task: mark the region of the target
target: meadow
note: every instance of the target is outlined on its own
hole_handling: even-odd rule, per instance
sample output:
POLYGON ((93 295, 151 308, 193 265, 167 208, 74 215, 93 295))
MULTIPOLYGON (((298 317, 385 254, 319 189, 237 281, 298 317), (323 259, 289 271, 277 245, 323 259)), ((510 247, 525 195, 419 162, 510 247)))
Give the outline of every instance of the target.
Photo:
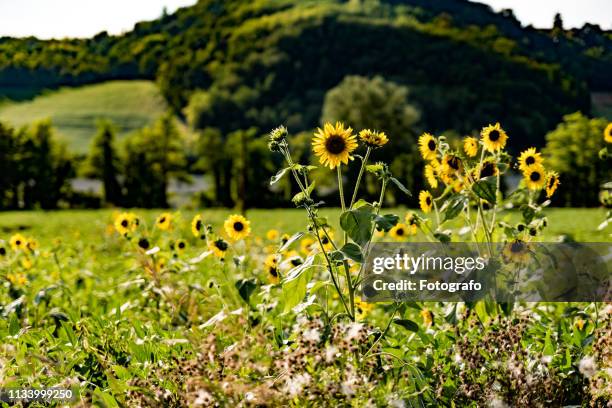
MULTIPOLYGON (((510 399, 531 406, 557 406, 561 401, 596 405, 605 400, 610 385, 587 380, 596 374, 598 362, 609 357, 611 307, 595 303, 519 304, 507 313, 483 301, 475 305, 451 303, 366 304, 357 300, 358 320, 354 323, 339 317, 335 323, 325 320, 322 299, 335 296, 323 280, 310 287, 309 296, 287 310, 289 300, 278 275, 286 276, 295 259, 308 259, 308 237, 283 246, 291 234, 304 229, 306 222, 302 209, 249 210, 246 215, 251 230, 247 238, 232 241, 224 224, 232 211, 208 208, 201 211, 134 210, 130 213, 109 210, 0 212, 0 247, 5 249, 0 265, 4 282, 0 297, 0 338, 0 377, 4 387, 51 386, 70 388, 75 394, 74 406, 454 406, 476 406, 483 401, 495 407, 510 399), (215 235, 232 243, 221 259, 213 248, 215 235), (23 238, 22 249, 16 248, 15 236, 23 238), (121 229, 124 218, 131 221, 127 231, 121 229), (207 224, 206 239, 198 234, 207 224), (278 254, 278 264, 269 261, 278 254)), ((548 209, 544 212, 551 226, 539 239, 551 241, 570 238, 582 241, 609 241, 609 232, 595 230, 606 214, 602 209, 548 209)), ((340 209, 326 209, 318 215, 337 221, 340 209)), ((519 213, 500 214, 500 221, 517 222, 519 213)), ((403 216, 412 210, 398 208, 383 210, 403 216)), ((419 232, 409 240, 422 241, 426 236, 419 232)), ((382 240, 395 240, 387 233, 382 240)))

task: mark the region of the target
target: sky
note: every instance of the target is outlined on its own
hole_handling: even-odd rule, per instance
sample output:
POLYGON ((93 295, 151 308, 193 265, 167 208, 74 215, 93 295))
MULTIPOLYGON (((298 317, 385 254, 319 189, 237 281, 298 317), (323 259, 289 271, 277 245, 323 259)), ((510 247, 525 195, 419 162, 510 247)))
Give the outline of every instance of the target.
MULTIPOLYGON (((90 37, 102 31, 107 31, 113 35, 130 30, 136 22, 155 19, 161 15, 165 6, 170 13, 180 7, 194 4, 197 0, 0 0, 0 36, 24 37, 32 35, 41 38, 90 37)), ((561 12, 566 27, 580 27, 587 21, 601 25, 605 29, 612 29, 612 0, 477 0, 492 6, 496 10, 511 8, 515 10, 515 14, 524 25, 531 24, 537 27, 551 27, 555 12, 561 12)))

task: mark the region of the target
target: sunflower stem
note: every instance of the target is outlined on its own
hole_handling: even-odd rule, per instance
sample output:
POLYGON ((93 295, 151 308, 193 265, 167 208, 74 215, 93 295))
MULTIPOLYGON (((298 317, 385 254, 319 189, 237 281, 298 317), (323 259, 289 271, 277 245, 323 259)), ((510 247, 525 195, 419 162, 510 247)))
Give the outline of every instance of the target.
POLYGON ((363 174, 369 158, 371 151, 371 147, 368 146, 360 168, 354 189, 351 201, 349 206, 349 210, 351 210, 355 202, 360 184, 363 174))
POLYGON ((337 167, 337 173, 338 183, 339 193, 342 211, 343 213, 346 209, 343 188, 343 183, 341 170, 341 166, 340 163, 337 167))

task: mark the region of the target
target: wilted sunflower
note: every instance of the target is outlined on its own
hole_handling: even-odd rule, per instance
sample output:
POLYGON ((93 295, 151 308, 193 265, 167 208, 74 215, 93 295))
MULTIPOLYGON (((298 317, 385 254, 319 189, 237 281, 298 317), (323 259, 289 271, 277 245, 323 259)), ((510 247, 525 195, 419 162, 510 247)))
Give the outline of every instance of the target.
POLYGON ((224 223, 224 228, 227 234, 230 238, 234 240, 238 240, 246 238, 251 232, 250 223, 244 216, 235 214, 228 217, 224 223))
POLYGON ((542 166, 528 168, 523 174, 524 176, 525 183, 528 189, 533 190, 540 190, 545 186, 546 182, 546 178, 544 169, 542 166))
POLYGON ((394 227, 389 230, 389 235, 396 240, 404 240, 409 234, 408 229, 406 225, 402 223, 397 223, 394 227))
POLYGON ((524 264, 530 260, 530 245, 522 240, 517 239, 517 240, 507 243, 504 247, 502 254, 503 259, 508 263, 517 263, 524 264))
POLYGON ((265 270, 269 280, 271 283, 276 284, 278 283, 280 279, 279 277, 278 260, 276 255, 269 255, 264 262, 264 270, 265 270))
POLYGON ((419 138, 418 145, 419 143, 419 149, 423 158, 426 160, 432 160, 436 158, 437 146, 437 142, 433 135, 429 133, 423 133, 419 138))
POLYGON ((478 151, 478 142, 476 138, 472 137, 466 137, 463 143, 463 147, 464 151, 468 157, 474 157, 477 155, 478 151))
POLYGON ((219 238, 209 244, 209 248, 217 258, 224 258, 225 254, 229 247, 229 244, 225 241, 223 239, 219 238))
POLYGON ((535 167, 542 166, 543 162, 543 158, 541 157, 541 153, 538 153, 534 147, 533 147, 526 150, 521 153, 518 159, 519 165, 519 169, 524 172, 531 167, 535 167))
POLYGON ((416 235, 419 222, 419 220, 416 214, 411 212, 412 213, 407 213, 405 217, 405 221, 408 227, 408 231, 409 235, 416 235))
POLYGON ((278 241, 279 237, 279 231, 275 229, 269 229, 266 234, 266 238, 270 241, 278 241))
POLYGON ((612 123, 609 123, 606 127, 604 131, 604 139, 606 143, 612 143, 612 123))
POLYGON ((421 191, 419 194, 419 202, 421 210, 425 213, 429 213, 431 210, 433 206, 433 198, 431 194, 427 191, 421 191))
POLYGON ((554 193, 558 187, 560 183, 559 179, 559 175, 556 171, 552 171, 547 174, 546 181, 546 194, 547 198, 550 198, 554 193))
POLYGON ((482 179, 482 178, 495 176, 499 174, 499 170, 495 162, 490 160, 485 160, 482 164, 479 169, 478 175, 478 179, 482 179))
POLYGON ((203 222, 202 216, 200 214, 196 214, 192 220, 191 225, 191 231, 194 237, 202 239, 206 238, 205 226, 203 222))
POLYGON ((159 214, 161 215, 157 218, 155 223, 156 227, 163 231, 166 231, 170 229, 172 225, 172 214, 166 212, 161 214, 159 214))
POLYGON ((485 149, 491 152, 494 152, 504 148, 506 144, 508 137, 505 131, 501 127, 499 123, 494 124, 496 125, 490 125, 482 129, 481 136, 485 149))
POLYGON ((388 142, 388 138, 384 132, 373 131, 369 129, 365 129, 359 132, 359 136, 362 142, 363 142, 369 147, 374 148, 378 148, 384 146, 388 142))
POLYGON ((441 172, 448 176, 451 176, 461 171, 463 167, 461 160, 457 155, 453 154, 445 154, 442 160, 441 172))
POLYGON ((352 158, 350 155, 358 146, 355 135, 352 134, 352 128, 349 127, 345 129, 343 123, 337 122, 334 127, 331 123, 326 123, 322 129, 318 128, 315 134, 312 142, 313 150, 319 159, 320 163, 333 169, 342 163, 347 164, 352 158))
POLYGON ((424 170, 424 175, 429 185, 434 189, 438 187, 437 172, 436 168, 431 164, 426 164, 424 170))
POLYGON ((15 234, 10 238, 9 242, 12 249, 12 250, 16 251, 26 249, 27 240, 23 235, 19 234, 15 234))

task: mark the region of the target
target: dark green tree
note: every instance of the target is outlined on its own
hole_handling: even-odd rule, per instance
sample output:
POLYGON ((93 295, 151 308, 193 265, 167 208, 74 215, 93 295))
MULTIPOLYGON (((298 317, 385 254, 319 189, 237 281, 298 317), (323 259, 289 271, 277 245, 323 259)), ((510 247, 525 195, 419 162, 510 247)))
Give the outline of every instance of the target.
POLYGON ((120 206, 123 202, 123 194, 119 181, 120 167, 121 163, 115 147, 115 137, 116 131, 112 123, 105 120, 98 121, 98 132, 93 140, 88 159, 86 175, 101 180, 103 184, 104 194, 104 200, 108 203, 120 206))

